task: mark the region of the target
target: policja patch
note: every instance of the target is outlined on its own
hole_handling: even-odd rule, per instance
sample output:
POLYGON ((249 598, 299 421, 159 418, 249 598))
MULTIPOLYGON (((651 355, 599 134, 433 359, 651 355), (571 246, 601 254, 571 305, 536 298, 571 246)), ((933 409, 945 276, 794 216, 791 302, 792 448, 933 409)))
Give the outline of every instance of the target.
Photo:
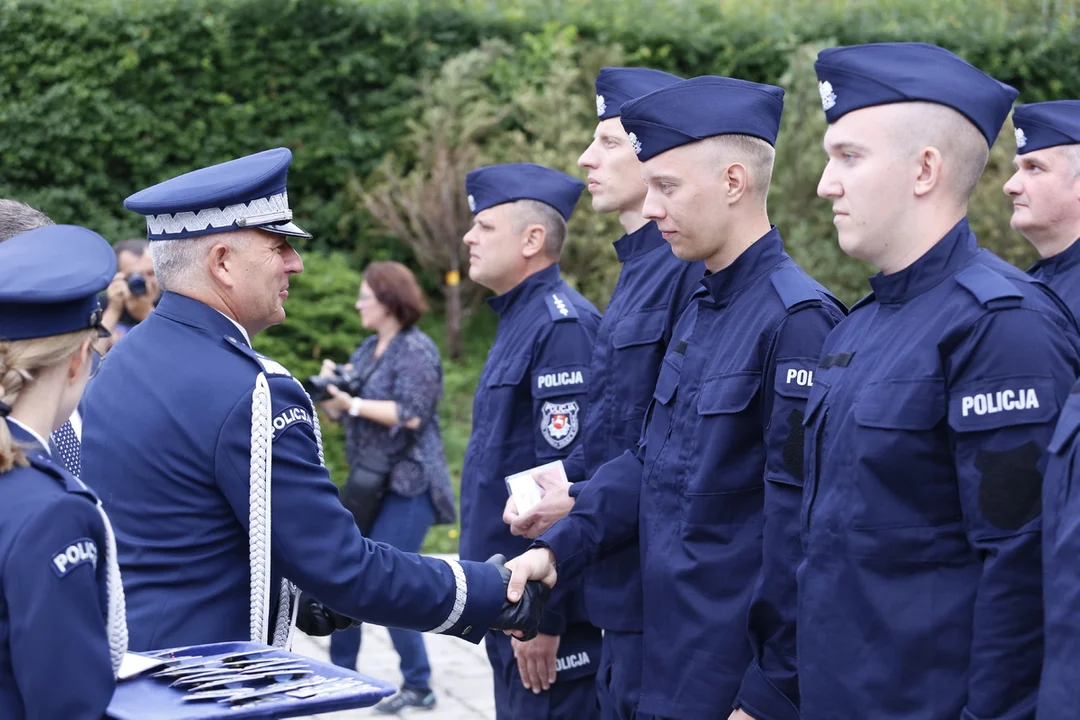
POLYGON ((546 441, 556 449, 561 449, 571 443, 577 435, 579 427, 578 416, 579 407, 576 401, 565 403, 555 403, 545 402, 542 408, 541 433, 546 441))

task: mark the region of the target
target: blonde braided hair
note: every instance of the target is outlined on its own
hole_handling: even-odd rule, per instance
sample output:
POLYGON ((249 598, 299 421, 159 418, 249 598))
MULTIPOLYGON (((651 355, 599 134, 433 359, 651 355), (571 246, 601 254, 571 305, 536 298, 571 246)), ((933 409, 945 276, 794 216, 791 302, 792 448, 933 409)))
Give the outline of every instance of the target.
MULTIPOLYGON (((12 341, 0 341, 0 403, 13 407, 21 391, 35 379, 35 372, 53 366, 69 357, 80 348, 84 341, 97 339, 97 329, 88 329, 49 337, 12 341)), ((11 435, 6 417, 0 417, 0 475, 18 467, 26 467, 28 463, 24 450, 15 443, 11 435)))

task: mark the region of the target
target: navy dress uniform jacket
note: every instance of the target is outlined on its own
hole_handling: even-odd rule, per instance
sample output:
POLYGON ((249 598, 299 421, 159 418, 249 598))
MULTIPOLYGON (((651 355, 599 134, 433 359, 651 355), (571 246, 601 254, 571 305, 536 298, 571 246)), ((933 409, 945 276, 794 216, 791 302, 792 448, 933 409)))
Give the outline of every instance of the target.
MULTIPOLYGON (((599 467, 637 445, 661 363, 674 327, 704 275, 704 264, 683 262, 674 255, 653 221, 613 243, 622 268, 611 298, 599 326, 590 364, 588 407, 581 441, 563 462, 569 479, 576 484, 570 492, 576 496, 599 467)), ((641 585, 639 549, 636 542, 631 542, 585 571, 582 594, 589 619, 595 626, 620 632, 641 632, 641 585)))
POLYGON ((639 713, 688 720, 726 716, 735 703, 760 720, 798 719, 798 692, 795 674, 795 571, 799 555, 798 520, 802 482, 802 415, 824 338, 843 316, 845 308, 790 260, 774 227, 724 270, 706 276, 699 291, 676 325, 656 385, 640 447, 604 465, 583 489, 573 510, 537 541, 553 549, 561 583, 630 537, 639 536, 643 584, 643 664, 639 713))
POLYGON ((803 720, 872 718, 876 720, 1030 718, 1034 707, 1043 647, 1040 558, 1040 497, 1043 457, 1061 403, 1079 370, 1076 327, 1056 297, 1023 273, 979 247, 965 218, 925 255, 903 271, 871 278, 872 292, 829 337, 806 409, 806 486, 801 521, 806 559, 799 575, 798 660, 803 720))
POLYGON ((0 474, 0 716, 6 720, 29 718, 62 718, 66 720, 100 720, 115 689, 107 629, 106 533, 95 495, 52 460, 39 439, 9 420, 13 440, 24 446, 30 466, 0 474))
MULTIPOLYGON (((253 351, 234 322, 211 307, 182 295, 166 292, 154 313, 125 336, 110 352, 86 394, 82 454, 83 479, 98 492, 114 525, 126 595, 131 650, 249 639, 249 462, 252 439, 252 394, 259 372, 266 372, 272 404, 271 491, 271 588, 278 588, 282 575, 338 613, 383 625, 429 632, 457 613, 455 576, 450 563, 400 552, 362 537, 320 461, 309 396, 285 368, 253 351)), ((463 563, 468 595, 458 619, 446 631, 478 643, 504 601, 504 584, 496 567, 463 563)))
POLYGON ((1028 271, 1031 276, 1048 286, 1062 299, 1075 318, 1080 316, 1080 239, 1058 255, 1038 260, 1028 271))
MULTIPOLYGON (((564 458, 581 442, 581 425, 586 410, 589 381, 589 362, 600 314, 589 302, 561 279, 557 263, 530 276, 510 291, 487 301, 499 316, 499 325, 475 393, 471 434, 462 470, 460 556, 465 559, 485 559, 498 552, 512 559, 528 548, 530 540, 512 535, 502 516, 508 495, 505 477, 538 465, 564 458)), ((561 590, 554 594, 540 622, 540 633, 562 636, 568 623, 582 616, 579 597, 561 590)))

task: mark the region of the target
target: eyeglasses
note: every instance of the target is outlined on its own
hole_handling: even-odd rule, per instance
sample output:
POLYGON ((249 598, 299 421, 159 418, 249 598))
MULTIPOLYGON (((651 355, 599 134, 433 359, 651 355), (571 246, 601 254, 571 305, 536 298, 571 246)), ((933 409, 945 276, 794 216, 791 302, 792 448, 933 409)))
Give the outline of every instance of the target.
POLYGON ((104 360, 104 356, 96 347, 92 342, 89 347, 92 352, 92 356, 90 358, 90 366, 89 379, 93 379, 97 374, 99 372, 104 360))

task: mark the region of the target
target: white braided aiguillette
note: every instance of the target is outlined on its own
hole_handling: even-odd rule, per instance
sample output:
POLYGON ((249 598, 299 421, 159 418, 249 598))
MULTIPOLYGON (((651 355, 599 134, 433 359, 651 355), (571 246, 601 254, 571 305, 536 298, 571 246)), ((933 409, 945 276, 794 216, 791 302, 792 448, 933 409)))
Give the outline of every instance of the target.
POLYGON ((270 521, 271 499, 270 495, 272 454, 270 445, 272 438, 271 398, 268 383, 264 372, 257 376, 252 396, 252 410, 249 495, 250 638, 252 642, 265 643, 267 639, 270 599, 271 558, 270 547, 271 530, 270 521))

